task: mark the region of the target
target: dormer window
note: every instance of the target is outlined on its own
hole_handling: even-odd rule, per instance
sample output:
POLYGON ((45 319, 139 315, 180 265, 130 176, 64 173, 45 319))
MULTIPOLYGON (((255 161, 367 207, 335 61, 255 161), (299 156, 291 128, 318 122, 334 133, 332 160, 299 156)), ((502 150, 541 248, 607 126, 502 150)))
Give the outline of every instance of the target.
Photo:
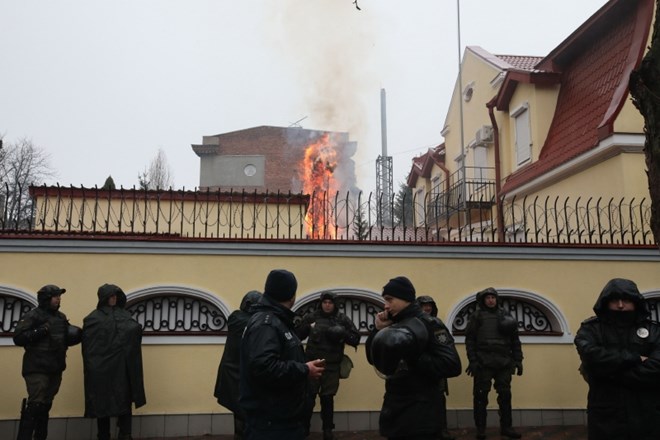
POLYGON ((525 103, 512 111, 510 115, 514 120, 515 134, 515 151, 516 165, 520 166, 530 161, 531 159, 531 149, 532 143, 530 123, 530 113, 528 103, 525 103))

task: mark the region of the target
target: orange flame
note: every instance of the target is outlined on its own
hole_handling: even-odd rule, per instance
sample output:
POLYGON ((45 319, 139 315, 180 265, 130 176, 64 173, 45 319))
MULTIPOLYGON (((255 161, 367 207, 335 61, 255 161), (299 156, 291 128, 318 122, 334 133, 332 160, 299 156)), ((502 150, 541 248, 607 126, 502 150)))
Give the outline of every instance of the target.
POLYGON ((328 208, 330 206, 329 199, 337 190, 339 186, 334 174, 337 164, 337 155, 336 144, 330 139, 330 135, 326 133, 313 143, 306 147, 303 160, 299 163, 299 173, 303 192, 312 196, 306 216, 307 232, 314 238, 335 238, 335 225, 328 208))

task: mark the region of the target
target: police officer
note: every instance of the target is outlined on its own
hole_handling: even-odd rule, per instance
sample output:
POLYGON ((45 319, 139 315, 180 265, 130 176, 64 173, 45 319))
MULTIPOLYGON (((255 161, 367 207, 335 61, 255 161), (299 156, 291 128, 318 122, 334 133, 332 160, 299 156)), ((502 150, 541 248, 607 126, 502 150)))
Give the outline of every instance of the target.
POLYGON ((281 269, 271 271, 267 277, 262 298, 254 307, 254 313, 247 324, 241 343, 240 378, 240 395, 239 402, 246 415, 245 440, 302 440, 305 436, 305 418, 310 400, 308 393, 308 379, 321 377, 324 369, 322 360, 306 361, 302 343, 296 334, 293 322, 295 315, 291 309, 295 301, 297 281, 293 273, 281 269))
POLYGON ((425 314, 415 300, 415 288, 408 278, 401 276, 389 280, 383 288, 384 311, 376 315, 374 330, 367 339, 367 359, 382 374, 386 377, 384 398, 379 421, 380 434, 390 440, 436 440, 442 429, 442 424, 438 416, 443 408, 439 383, 446 378, 458 376, 461 372, 461 362, 455 347, 453 338, 444 324, 438 318, 425 314))
POLYGON ((218 403, 234 413, 234 440, 243 440, 245 416, 239 404, 240 355, 240 346, 243 333, 252 313, 252 305, 258 303, 261 298, 261 293, 257 291, 249 291, 242 299, 239 309, 232 312, 228 318, 228 332, 225 346, 218 370, 214 394, 218 403))
POLYGON ((589 440, 660 440, 660 364, 660 327, 657 322, 651 321, 647 304, 634 282, 628 279, 616 278, 609 281, 602 290, 593 308, 595 315, 582 323, 576 335, 575 343, 582 362, 581 370, 589 385, 587 409, 589 440))
POLYGON ((501 307, 498 293, 494 288, 490 287, 476 294, 477 308, 470 316, 466 330, 466 348, 469 364, 466 370, 467 374, 473 377, 473 414, 477 432, 477 439, 485 439, 487 415, 488 395, 493 381, 497 396, 500 419, 500 431, 503 436, 511 438, 521 438, 521 435, 512 428, 511 379, 514 371, 521 376, 523 356, 515 318, 501 307))
POLYGON ((66 352, 69 346, 79 343, 81 339, 81 329, 68 323, 66 316, 60 311, 61 295, 67 291, 55 285, 45 285, 37 292, 38 306, 25 314, 17 325, 13 338, 15 344, 25 348, 22 366, 22 374, 26 383, 28 398, 23 400, 23 404, 17 440, 43 440, 47 438, 49 414, 54 398, 58 391, 62 380, 62 373, 66 367, 66 352))
MULTIPOLYGON (((320 301, 316 310, 305 315, 295 330, 302 341, 309 336, 306 347, 306 359, 310 361, 316 359, 325 359, 326 363, 324 372, 320 379, 313 379, 309 382, 311 386, 312 400, 318 394, 320 398, 322 427, 324 440, 334 440, 333 432, 334 398, 339 388, 339 368, 343 357, 345 344, 355 347, 359 344, 360 336, 353 322, 346 316, 338 311, 336 295, 332 292, 327 291, 320 294, 320 301)), ((307 425, 309 426, 314 402, 311 402, 307 425)))
MULTIPOLYGON (((448 385, 446 377, 445 379, 441 381, 440 387, 441 409, 439 416, 439 420, 441 424, 441 429, 439 439, 442 440, 454 440, 454 437, 449 433, 448 429, 446 405, 446 395, 448 395, 448 385)), ((424 295, 417 297, 417 302, 421 307, 423 312, 433 317, 437 317, 438 313, 438 309, 436 304, 432 297, 427 295, 424 295)))

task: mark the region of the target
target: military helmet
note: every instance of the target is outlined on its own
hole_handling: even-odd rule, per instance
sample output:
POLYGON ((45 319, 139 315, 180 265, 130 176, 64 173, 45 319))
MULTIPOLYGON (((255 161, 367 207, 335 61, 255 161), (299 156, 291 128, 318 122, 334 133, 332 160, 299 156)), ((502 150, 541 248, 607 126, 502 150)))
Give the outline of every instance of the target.
POLYGON ((428 331, 423 322, 416 318, 412 318, 400 323, 394 324, 379 331, 374 337, 371 346, 371 359, 373 364, 378 371, 384 375, 388 376, 394 374, 397 370, 402 361, 406 361, 411 359, 415 359, 420 355, 428 340, 428 331))
POLYGON ((49 304, 52 297, 61 295, 66 292, 66 289, 61 288, 55 285, 50 284, 42 287, 38 290, 37 294, 37 298, 40 306, 45 306, 49 304))

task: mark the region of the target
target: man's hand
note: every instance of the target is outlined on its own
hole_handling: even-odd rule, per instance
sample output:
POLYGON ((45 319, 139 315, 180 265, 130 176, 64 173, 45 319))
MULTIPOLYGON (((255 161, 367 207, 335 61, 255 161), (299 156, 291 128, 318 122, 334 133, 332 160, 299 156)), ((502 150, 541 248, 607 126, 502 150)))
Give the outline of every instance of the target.
POLYGON ((523 372, 523 365, 521 361, 517 361, 514 365, 514 371, 516 371, 516 375, 521 376, 522 376, 523 372))
POLYGON ((468 376, 474 376, 478 370, 479 368, 478 364, 476 362, 472 362, 468 364, 468 366, 465 371, 466 372, 468 376))
POLYGON ((315 359, 317 360, 310 361, 305 364, 308 366, 308 377, 314 379, 320 378, 323 373, 325 369, 325 363, 326 363, 325 359, 315 359))
POLYGON ((380 330, 391 325, 393 323, 391 319, 389 319, 389 314, 385 311, 381 312, 380 312, 376 315, 375 322, 375 326, 377 330, 380 330))

